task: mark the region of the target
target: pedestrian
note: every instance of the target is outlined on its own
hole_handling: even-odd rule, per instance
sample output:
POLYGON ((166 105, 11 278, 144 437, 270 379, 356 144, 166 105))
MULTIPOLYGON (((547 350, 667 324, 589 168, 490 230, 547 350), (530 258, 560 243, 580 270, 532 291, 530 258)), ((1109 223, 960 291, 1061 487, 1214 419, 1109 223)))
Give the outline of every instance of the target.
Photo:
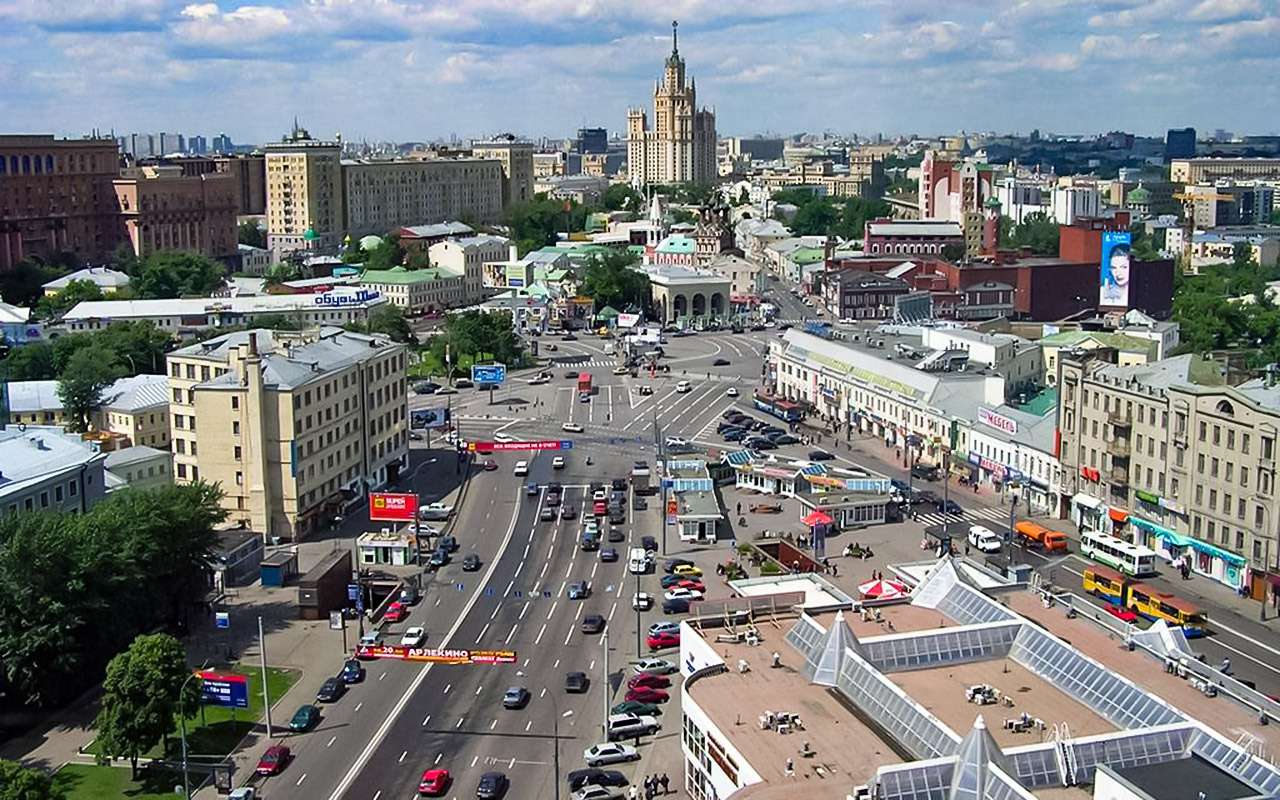
POLYGON ((831 573, 833 577, 838 577, 838 564, 831 564, 831 573))
POLYGON ((644 791, 646 799, 647 800, 652 797, 653 787, 653 776, 646 775, 643 784, 644 791))
POLYGON ((970 554, 970 545, 967 539, 964 548, 964 553, 967 558, 970 554))
POLYGON ((741 516, 742 510, 742 505, 740 501, 737 504, 737 514, 741 516))
POLYGON ((668 794, 669 778, 665 772, 658 778, 664 795, 668 794))
POLYGON ((629 787, 628 792, 628 800, 638 800, 638 788, 634 784, 629 787))

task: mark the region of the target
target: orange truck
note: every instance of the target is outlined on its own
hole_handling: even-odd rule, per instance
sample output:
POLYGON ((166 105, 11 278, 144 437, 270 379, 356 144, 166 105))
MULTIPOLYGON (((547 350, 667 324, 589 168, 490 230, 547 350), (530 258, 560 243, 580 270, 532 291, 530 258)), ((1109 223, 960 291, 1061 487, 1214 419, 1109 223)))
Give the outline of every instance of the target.
POLYGON ((1025 520, 1017 522, 1014 529, 1016 534, 1024 539, 1027 545, 1037 545, 1047 552, 1058 551, 1066 551, 1068 546, 1066 535, 1061 532, 1049 529, 1029 520, 1025 520))

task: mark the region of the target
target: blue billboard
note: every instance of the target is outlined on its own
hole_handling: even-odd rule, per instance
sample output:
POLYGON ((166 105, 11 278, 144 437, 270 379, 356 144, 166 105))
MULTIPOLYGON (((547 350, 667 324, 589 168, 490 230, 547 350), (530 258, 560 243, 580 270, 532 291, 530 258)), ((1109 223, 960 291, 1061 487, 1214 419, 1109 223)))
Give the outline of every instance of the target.
POLYGON ((201 700, 204 704, 236 708, 249 708, 247 679, 244 675, 206 671, 198 672, 201 682, 201 700))
POLYGON ((1100 272, 1100 287, 1099 306, 1127 308, 1129 304, 1129 290, 1131 270, 1131 234, 1127 231, 1104 231, 1102 237, 1100 272))
POLYGON ((476 383, 495 384, 501 384, 505 382, 506 378, 506 366, 502 364, 489 364, 485 365, 473 365, 471 369, 471 380, 476 383))

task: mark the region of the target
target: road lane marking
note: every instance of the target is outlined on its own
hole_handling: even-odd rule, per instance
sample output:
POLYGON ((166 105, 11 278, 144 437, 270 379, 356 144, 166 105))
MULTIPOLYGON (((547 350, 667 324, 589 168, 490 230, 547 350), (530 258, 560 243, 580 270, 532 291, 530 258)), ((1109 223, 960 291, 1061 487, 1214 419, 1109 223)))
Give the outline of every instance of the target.
POLYGON ((327 742, 326 746, 327 748, 332 746, 336 740, 336 735, 335 735, 327 742))
POLYGON ((383 790, 378 790, 373 797, 373 800, 377 800, 381 797, 382 791, 383 790))
POLYGON ((539 697, 540 699, 546 695, 547 691, 544 686, 541 691, 539 697))
POLYGON ((599 563, 598 561, 593 562, 592 569, 589 577, 593 579, 595 578, 599 563))
POLYGON ((558 600, 555 600, 550 610, 547 615, 546 619, 549 620, 551 619, 558 605, 558 600))
POLYGON ((593 672, 596 664, 596 660, 593 658, 590 662, 588 669, 588 673, 593 672))
POLYGON ((489 623, 486 622, 476 640, 476 643, 479 644, 482 640, 489 627, 489 623))
POLYGON ((614 601, 611 607, 610 611, 608 615, 608 619, 611 623, 617 608, 617 601, 614 601))
POLYGON ((360 702, 354 707, 353 712, 358 712, 361 708, 363 704, 364 703, 360 702))
POLYGON ((501 601, 495 605, 492 614, 491 612, 490 620, 495 619, 502 606, 501 601))
POLYGON ((388 673, 384 671, 379 677, 378 680, 381 681, 386 678, 388 673))
POLYGON ((522 621, 524 617, 531 605, 531 602, 526 602, 523 607, 517 619, 522 621))
POLYGON ((519 623, 513 625, 511 630, 508 635, 504 641, 504 644, 509 644, 511 640, 514 636, 519 626, 519 623))
POLYGON ((545 632, 547 627, 545 622, 541 627, 541 628, 535 640, 535 646, 540 643, 541 639, 545 632))
POLYGON ((526 724, 525 732, 528 732, 531 728, 532 724, 532 720, 528 720, 526 724))
POLYGON ((407 750, 404 750, 398 759, 398 763, 403 763, 403 762, 407 756, 407 750))
POLYGON ((483 688, 483 684, 479 686, 478 685, 476 690, 475 695, 478 696, 481 694, 483 688))
POLYGON ((505 597, 509 595, 514 585, 514 579, 508 582, 508 584, 505 590, 503 591, 502 596, 505 597))
POLYGON ((474 756, 472 761, 470 765, 470 767, 474 768, 475 767, 477 762, 478 762, 478 755, 474 756))
POLYGON ((546 575, 546 573, 550 562, 544 561, 540 573, 540 578, 546 575))
POLYGON ((553 670, 558 669, 558 668, 560 664, 560 660, 558 657, 553 664, 553 670))
POLYGON ((441 761, 443 757, 443 753, 438 753, 433 763, 433 765, 438 765, 441 761))
POLYGON ((300 787, 307 777, 306 772, 301 776, 300 776, 295 785, 300 787))
POLYGON ((460 728, 464 721, 464 717, 459 717, 455 725, 455 729, 456 729, 460 728))
POLYGON ((429 713, 424 719, 422 723, 423 727, 427 726, 430 722, 431 716, 429 713))
POLYGON ((496 728, 497 720, 498 719, 493 719, 489 727, 490 730, 494 730, 496 728))
POLYGON ((442 693, 447 695, 450 692, 452 685, 450 682, 449 684, 447 684, 442 693))

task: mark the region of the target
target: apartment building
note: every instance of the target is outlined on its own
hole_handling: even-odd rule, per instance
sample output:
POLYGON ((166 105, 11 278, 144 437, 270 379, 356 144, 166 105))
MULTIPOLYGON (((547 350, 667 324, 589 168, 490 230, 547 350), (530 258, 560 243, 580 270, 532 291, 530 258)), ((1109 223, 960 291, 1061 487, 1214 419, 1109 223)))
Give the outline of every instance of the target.
POLYGON ((430 263, 435 266, 463 276, 463 304, 470 305, 480 302, 487 296, 484 286, 484 264, 517 259, 511 240, 502 237, 490 235, 476 235, 441 241, 431 245, 428 251, 430 263))
POLYGON ((487 222, 497 221, 502 215, 505 179, 501 162, 495 160, 472 158, 433 158, 422 160, 392 161, 343 160, 341 167, 345 230, 354 237, 370 234, 382 234, 402 226, 465 219, 487 222))
POLYGON ((1203 157, 1170 160, 1170 181, 1176 183, 1197 184, 1216 181, 1220 179, 1255 180, 1280 180, 1280 158, 1203 157))
POLYGON ((1225 386, 1217 366, 1190 354, 1141 365, 1119 366, 1105 350, 1085 353, 1062 354, 1059 361, 1059 417, 1064 496, 1070 498, 1070 516, 1084 528, 1104 530, 1153 549, 1166 559, 1184 558, 1194 572, 1259 597, 1277 578, 1275 567, 1280 551, 1276 530, 1280 517, 1280 499, 1276 484, 1276 440, 1280 425, 1280 388, 1258 378, 1235 387, 1225 386))
POLYGON ((386 297, 389 302, 411 316, 438 312, 464 304, 464 280, 462 274, 445 268, 430 268, 410 270, 400 266, 385 270, 367 270, 360 276, 359 285, 386 297))
POLYGON ((501 166, 503 176, 502 185, 502 208, 505 209, 514 203, 527 201, 533 198, 534 164, 534 155, 535 147, 533 143, 507 136, 492 141, 474 142, 472 146, 472 154, 476 159, 497 160, 501 166))
POLYGON ((179 166, 149 166, 129 170, 113 182, 121 230, 121 240, 128 242, 136 256, 143 258, 161 250, 182 250, 213 257, 227 256, 237 253, 237 186, 232 175, 213 173, 186 177, 179 166))
POLYGON ((406 348, 382 336, 363 335, 328 327, 295 333, 254 330, 232 333, 177 350, 167 356, 175 478, 178 484, 200 480, 221 485, 230 521, 241 522, 270 539, 300 540, 331 524, 334 516, 368 492, 397 480, 408 459, 406 348))
MULTIPOLYGON (((165 450, 169 445, 169 432, 167 379, 162 375, 141 374, 119 379, 103 390, 101 403, 90 420, 96 430, 121 436, 120 447, 143 445, 165 450)), ((44 425, 63 426, 66 421, 63 404, 58 394, 58 380, 33 380, 7 383, 9 419, 14 423, 26 425, 44 425)))
POLYGON ((307 131, 296 126, 281 142, 265 144, 266 166, 266 186, 267 246, 278 254, 295 250, 337 248, 344 234, 344 216, 340 141, 313 140, 307 131))

